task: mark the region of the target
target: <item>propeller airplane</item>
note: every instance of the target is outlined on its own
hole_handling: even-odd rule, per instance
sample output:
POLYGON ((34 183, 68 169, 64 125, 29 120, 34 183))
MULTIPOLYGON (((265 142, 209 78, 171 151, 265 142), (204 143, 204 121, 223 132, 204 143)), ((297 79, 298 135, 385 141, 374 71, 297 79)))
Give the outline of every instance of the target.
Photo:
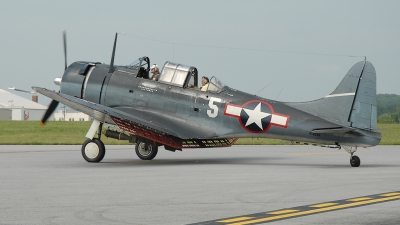
POLYGON ((54 81, 60 86, 59 92, 33 86, 33 90, 53 99, 41 122, 43 126, 60 102, 71 108, 89 115, 93 118, 93 122, 86 135, 87 139, 83 144, 81 150, 84 159, 89 162, 100 162, 105 155, 106 149, 101 139, 102 129, 105 136, 134 143, 137 156, 143 160, 151 160, 157 155, 158 147, 163 146, 166 150, 173 151, 189 148, 201 148, 228 147, 234 144, 238 138, 274 138, 286 140, 295 143, 307 143, 346 150, 350 155, 350 163, 352 167, 360 166, 360 158, 354 154, 358 147, 368 147, 377 145, 381 139, 381 134, 377 132, 376 73, 372 64, 366 60, 356 63, 350 70, 332 93, 317 100, 297 103, 281 102, 264 98, 237 90, 226 85, 216 77, 201 79, 204 85, 200 90, 198 82, 200 78, 197 68, 172 62, 166 62, 161 71, 158 80, 149 79, 150 59, 144 56, 125 66, 114 65, 114 59, 118 33, 116 33, 110 65, 97 62, 77 61, 67 67, 66 52, 66 36, 64 31, 63 39, 64 43, 65 73, 54 81))

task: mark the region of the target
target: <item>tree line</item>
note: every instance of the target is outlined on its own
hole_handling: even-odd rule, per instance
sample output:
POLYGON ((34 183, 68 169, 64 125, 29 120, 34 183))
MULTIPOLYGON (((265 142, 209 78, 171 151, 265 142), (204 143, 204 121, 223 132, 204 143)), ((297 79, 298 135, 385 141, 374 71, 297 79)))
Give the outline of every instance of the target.
POLYGON ((378 123, 399 123, 400 107, 400 95, 392 94, 378 94, 377 97, 377 109, 378 123))

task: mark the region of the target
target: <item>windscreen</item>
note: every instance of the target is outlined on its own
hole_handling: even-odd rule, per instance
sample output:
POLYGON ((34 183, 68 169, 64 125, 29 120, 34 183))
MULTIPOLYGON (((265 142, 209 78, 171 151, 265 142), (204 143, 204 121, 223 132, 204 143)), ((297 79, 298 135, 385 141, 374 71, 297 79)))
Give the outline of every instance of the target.
POLYGON ((139 69, 141 62, 141 58, 140 58, 136 60, 135 61, 128 65, 127 66, 128 68, 135 69, 139 69))
POLYGON ((132 64, 127 65, 128 68, 135 69, 140 69, 138 68, 142 67, 146 69, 148 66, 148 64, 146 60, 144 59, 147 57, 142 57, 138 59, 131 63, 132 64))
POLYGON ((221 92, 226 85, 221 81, 215 77, 212 77, 210 80, 209 85, 207 91, 216 92, 221 92))

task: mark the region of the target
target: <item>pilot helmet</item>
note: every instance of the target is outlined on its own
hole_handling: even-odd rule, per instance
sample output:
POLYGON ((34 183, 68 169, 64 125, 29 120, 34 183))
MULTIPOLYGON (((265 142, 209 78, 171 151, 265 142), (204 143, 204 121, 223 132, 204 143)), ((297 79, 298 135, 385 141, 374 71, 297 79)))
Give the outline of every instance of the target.
POLYGON ((159 70, 157 64, 153 64, 150 68, 150 69, 154 69, 157 73, 159 70))

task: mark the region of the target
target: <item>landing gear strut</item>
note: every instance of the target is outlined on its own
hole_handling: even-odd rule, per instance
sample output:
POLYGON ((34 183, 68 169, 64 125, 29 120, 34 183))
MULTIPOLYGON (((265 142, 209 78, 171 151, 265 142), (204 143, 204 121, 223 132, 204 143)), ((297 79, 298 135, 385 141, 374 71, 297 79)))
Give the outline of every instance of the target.
POLYGON ((101 136, 101 132, 103 124, 96 120, 94 120, 93 123, 86 136, 88 139, 83 143, 81 151, 82 153, 83 158, 88 162, 99 162, 104 158, 105 154, 105 148, 104 143, 100 140, 101 136), (96 130, 97 130, 98 137, 97 138, 93 138, 95 134, 96 130))
POLYGON ((350 165, 353 167, 359 167, 361 163, 361 161, 359 157, 354 155, 352 155, 356 152, 357 148, 358 147, 346 146, 340 146, 343 147, 350 155, 351 153, 350 161, 350 165))
POLYGON ((151 160, 157 155, 158 151, 158 146, 157 146, 150 142, 137 141, 136 143, 135 150, 138 157, 143 160, 151 160))

